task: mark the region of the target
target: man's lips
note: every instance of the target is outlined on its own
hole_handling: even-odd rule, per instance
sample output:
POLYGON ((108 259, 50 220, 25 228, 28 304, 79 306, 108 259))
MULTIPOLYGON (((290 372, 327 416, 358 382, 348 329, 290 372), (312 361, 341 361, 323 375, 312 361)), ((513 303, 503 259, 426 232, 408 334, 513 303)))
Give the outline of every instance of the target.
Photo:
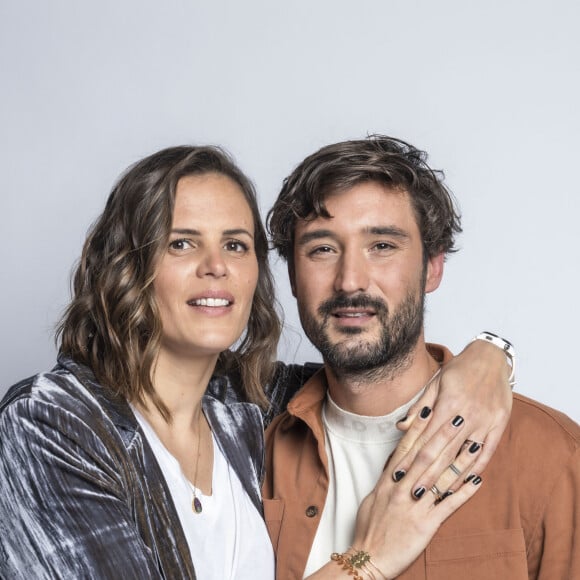
POLYGON ((346 310, 342 309, 340 310, 336 310, 332 312, 332 316, 339 318, 357 318, 370 317, 375 316, 376 312, 374 310, 366 309, 363 310, 359 309, 350 309, 346 310))

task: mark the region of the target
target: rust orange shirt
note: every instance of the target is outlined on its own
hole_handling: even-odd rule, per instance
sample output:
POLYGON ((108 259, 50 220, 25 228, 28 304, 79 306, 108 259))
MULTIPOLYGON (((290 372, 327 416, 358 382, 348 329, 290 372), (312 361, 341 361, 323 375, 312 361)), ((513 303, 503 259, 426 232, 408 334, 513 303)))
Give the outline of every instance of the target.
MULTIPOLYGON (((482 489, 443 524, 425 551, 399 578, 403 580, 580 580, 580 427, 566 415, 515 393, 512 415, 501 442, 485 473, 482 489)), ((325 502, 328 486, 327 462, 321 413, 326 391, 326 382, 323 369, 312 377, 290 403, 287 412, 275 419, 266 434, 266 476, 263 487, 263 494, 266 522, 277 556, 277 580, 301 579, 325 502)))

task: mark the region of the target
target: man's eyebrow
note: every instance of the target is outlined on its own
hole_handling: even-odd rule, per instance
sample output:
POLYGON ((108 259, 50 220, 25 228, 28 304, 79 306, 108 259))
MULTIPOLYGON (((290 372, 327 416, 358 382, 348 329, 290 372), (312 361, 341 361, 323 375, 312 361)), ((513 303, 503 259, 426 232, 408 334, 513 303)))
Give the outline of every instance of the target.
MULTIPOLYGON (((374 235, 385 235, 405 239, 409 238, 409 234, 404 230, 395 226, 372 226, 363 229, 363 233, 374 235)), ((317 229, 317 230, 306 232, 299 237, 296 242, 299 246, 307 244, 312 241, 325 238, 334 238, 335 236, 333 231, 326 229, 317 229)))
MULTIPOLYGON (((253 234, 247 230, 243 228, 237 228, 233 229, 228 229, 223 231, 221 235, 227 236, 246 235, 253 239, 253 234)), ((201 236, 202 234, 199 230, 187 228, 173 228, 170 233, 182 235, 201 236)))
POLYGON ((303 233, 295 242, 299 245, 304 245, 312 241, 324 238, 333 238, 334 236, 333 232, 329 230, 325 229, 320 229, 312 231, 303 233))
POLYGON ((401 238, 409 238, 408 232, 402 229, 395 226, 372 226, 374 227, 365 228, 365 233, 376 235, 384 235, 396 237, 401 238))

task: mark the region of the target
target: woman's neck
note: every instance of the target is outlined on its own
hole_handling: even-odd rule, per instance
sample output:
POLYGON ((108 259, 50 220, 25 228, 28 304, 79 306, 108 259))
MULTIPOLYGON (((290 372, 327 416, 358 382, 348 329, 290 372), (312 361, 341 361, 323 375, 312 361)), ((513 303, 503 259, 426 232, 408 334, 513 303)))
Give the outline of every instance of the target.
MULTIPOLYGON (((156 393, 166 407, 171 416, 170 424, 172 429, 187 430, 198 423, 201 408, 201 402, 210 379, 215 369, 218 355, 199 357, 187 357, 177 356, 162 349, 160 352, 154 368, 152 380, 156 393)), ((137 405, 140 411, 154 426, 159 425, 159 421, 167 424, 149 397, 145 396, 146 408, 141 405, 137 405)))
POLYGON ((217 361, 217 356, 192 358, 175 357, 162 350, 159 355, 152 379, 156 393, 167 408, 171 416, 170 421, 166 421, 149 396, 145 397, 146 406, 136 403, 134 404, 153 429, 165 447, 179 463, 184 476, 206 495, 210 495, 213 469, 213 448, 210 427, 203 413, 201 402, 217 361))

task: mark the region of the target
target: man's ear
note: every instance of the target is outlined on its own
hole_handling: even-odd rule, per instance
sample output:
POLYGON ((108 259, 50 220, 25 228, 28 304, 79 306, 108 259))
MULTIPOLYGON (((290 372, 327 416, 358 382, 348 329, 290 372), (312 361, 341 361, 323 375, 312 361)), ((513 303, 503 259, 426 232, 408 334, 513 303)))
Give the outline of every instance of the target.
POLYGON ((445 255, 442 251, 441 253, 429 258, 427 264, 427 270, 425 288, 425 293, 432 292, 438 288, 442 280, 444 268, 445 255))
POLYGON ((288 274, 291 288, 292 292, 292 294, 296 299, 296 292, 295 271, 293 263, 293 260, 289 259, 287 263, 288 274))

